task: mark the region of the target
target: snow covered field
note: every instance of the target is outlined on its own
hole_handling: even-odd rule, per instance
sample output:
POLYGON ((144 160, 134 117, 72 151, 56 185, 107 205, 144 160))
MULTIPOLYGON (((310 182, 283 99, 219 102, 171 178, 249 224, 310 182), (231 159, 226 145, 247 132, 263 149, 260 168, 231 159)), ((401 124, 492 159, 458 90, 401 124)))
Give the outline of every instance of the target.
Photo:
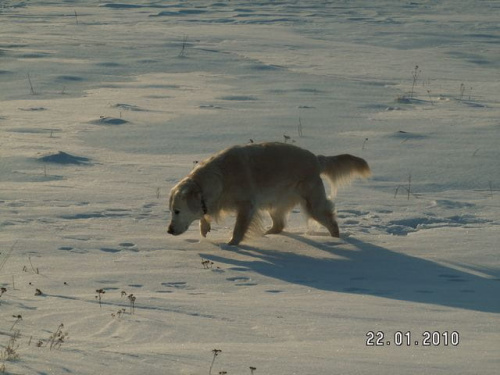
POLYGON ((13 374, 325 374, 497 374, 500 363, 500 177, 500 4, 496 1, 443 0, 439 1, 279 1, 207 0, 177 1, 127 0, 115 2, 73 0, 33 1, 0 0, 0 288, 0 371, 13 374), (237 247, 227 247, 234 219, 216 224, 206 240, 200 240, 197 224, 180 237, 167 236, 169 189, 200 160, 225 147, 256 141, 285 141, 321 154, 350 153, 367 159, 374 177, 339 191, 336 202, 342 239, 330 238, 323 227, 309 227, 298 209, 292 212, 286 234, 252 238, 237 247))

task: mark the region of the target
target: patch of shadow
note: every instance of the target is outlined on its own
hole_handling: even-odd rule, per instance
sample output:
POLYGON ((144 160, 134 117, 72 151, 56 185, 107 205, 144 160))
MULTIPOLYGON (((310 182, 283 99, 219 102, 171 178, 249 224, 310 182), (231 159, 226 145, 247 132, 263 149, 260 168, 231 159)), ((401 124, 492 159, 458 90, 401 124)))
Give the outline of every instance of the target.
POLYGON ((4 75, 11 74, 13 73, 10 71, 4 70, 0 70, 0 75, 4 75))
POLYGON ((41 52, 37 53, 28 53, 20 55, 19 57, 22 58, 30 59, 43 58, 50 56, 50 54, 48 53, 41 52))
POLYGON ((479 218, 478 218, 473 215, 454 215, 456 216, 451 216, 446 219, 449 220, 451 225, 456 224, 456 225, 477 224, 485 224, 490 222, 491 221, 479 218))
POLYGON ((171 288, 184 289, 188 287, 187 283, 185 282, 163 282, 165 283, 161 283, 161 285, 167 287, 171 288))
POLYGON ((237 282, 240 281, 250 281, 250 278, 246 277, 229 277, 231 278, 226 278, 226 280, 231 281, 237 282))
POLYGON ((297 92, 308 93, 317 94, 324 93, 324 91, 314 88, 300 88, 293 90, 297 92))
POLYGON ((283 70, 284 68, 280 66, 276 65, 268 64, 255 64, 251 66, 250 65, 250 69, 258 71, 272 71, 283 70))
POLYGON ((95 281, 99 284, 116 284, 119 282, 115 280, 97 280, 95 281))
POLYGON ((61 131, 60 129, 42 128, 15 128, 13 129, 7 129, 7 131, 17 133, 38 134, 50 134, 62 132, 61 131))
POLYGON ((21 111, 31 111, 35 112, 44 111, 48 109, 44 107, 29 107, 27 108, 17 108, 21 111))
POLYGON ((121 243, 119 244, 120 246, 129 248, 131 247, 135 247, 135 244, 133 243, 123 242, 125 243, 121 243))
POLYGON ((223 109, 223 107, 215 105, 209 104, 205 105, 200 105, 199 108, 202 109, 223 109))
MULTIPOLYGON (((161 12, 156 15, 157 17, 166 16, 175 16, 194 15, 198 15, 203 14, 207 12, 207 10, 199 9, 181 9, 183 10, 175 11, 163 11, 161 12)), ((154 18, 154 15, 150 16, 154 18)))
POLYGON ((111 253, 116 253, 121 251, 119 249, 109 248, 101 248, 100 250, 104 252, 111 253))
POLYGON ((57 81, 70 82, 79 82, 84 81, 84 78, 79 76, 65 75, 61 75, 56 78, 57 81))
POLYGON ((233 101, 254 101, 258 99, 252 96, 240 95, 228 95, 230 96, 225 96, 218 98, 222 100, 233 101))
POLYGON ((432 102, 428 100, 424 100, 415 98, 408 96, 405 95, 398 97, 396 100, 397 103, 404 104, 427 105, 426 104, 430 105, 434 104, 432 102))
POLYGON ((117 108, 123 110, 140 112, 141 111, 148 111, 138 106, 134 105, 127 104, 123 103, 116 103, 118 104, 112 105, 112 108, 117 108))
POLYGON ((487 108, 487 105, 486 105, 476 102, 468 100, 461 100, 460 102, 472 108, 487 108))
POLYGON ((283 293, 283 291, 281 290, 266 290, 266 293, 270 293, 275 294, 283 293))
POLYGON ((105 4, 100 4, 99 7, 111 8, 116 9, 131 9, 142 8, 145 6, 141 5, 132 4, 116 3, 103 3, 105 4))
POLYGON ((360 108, 378 111, 393 111, 402 110, 402 108, 396 106, 392 106, 384 104, 369 104, 365 105, 361 105, 360 108))
POLYGON ((153 64, 158 63, 158 60, 150 59, 140 59, 142 60, 138 60, 137 62, 143 64, 153 64))
POLYGON ((96 63, 95 65, 103 67, 110 67, 108 68, 120 67, 121 65, 120 63, 112 62, 98 62, 100 63, 96 63))
POLYGON ((436 200, 436 206, 437 206, 448 209, 462 209, 467 208, 465 209, 470 209, 475 207, 475 204, 464 202, 442 199, 438 200, 436 200))
POLYGON ((228 269, 234 271, 245 272, 250 271, 250 269, 245 267, 232 267, 228 269))
POLYGON ((129 122, 129 121, 118 118, 101 116, 98 120, 94 120, 89 123, 97 125, 113 126, 117 126, 125 124, 129 122))
MULTIPOLYGON (((361 216, 368 215, 369 213, 369 211, 365 211, 352 209, 347 209, 343 210, 339 210, 339 215, 340 215, 340 213, 344 214, 347 213, 356 216, 361 216)), ((338 216, 341 217, 348 217, 348 216, 338 216)))
POLYGON ((403 236, 409 233, 414 232, 420 229, 424 229, 431 225, 436 225, 447 226, 448 224, 445 220, 436 218, 422 217, 418 217, 416 218, 412 218, 390 221, 389 223, 390 227, 385 230, 390 234, 397 235, 401 235, 403 236))
POLYGON ((474 34, 466 34, 465 36, 473 38, 488 39, 494 39, 499 41, 500 43, 500 38, 498 35, 492 34, 476 33, 472 33, 474 34))
POLYGON ((62 215, 58 216, 62 219, 69 220, 76 220, 101 218, 122 217, 130 215, 127 213, 112 212, 108 211, 103 211, 105 212, 91 212, 74 214, 66 215, 62 215))
POLYGON ((408 139, 415 140, 423 139, 427 138, 427 136, 419 134, 409 132, 400 130, 400 131, 397 132, 390 135, 391 138, 394 138, 408 140, 408 139))
POLYGON ((88 251, 84 249, 80 248, 75 248, 68 246, 63 246, 58 249, 62 251, 67 251, 73 253, 80 254, 84 254, 88 253, 88 251))
POLYGON ((89 165, 91 160, 90 158, 72 155, 61 151, 57 152, 59 153, 47 155, 39 158, 38 161, 49 163, 52 163, 66 165, 89 165))

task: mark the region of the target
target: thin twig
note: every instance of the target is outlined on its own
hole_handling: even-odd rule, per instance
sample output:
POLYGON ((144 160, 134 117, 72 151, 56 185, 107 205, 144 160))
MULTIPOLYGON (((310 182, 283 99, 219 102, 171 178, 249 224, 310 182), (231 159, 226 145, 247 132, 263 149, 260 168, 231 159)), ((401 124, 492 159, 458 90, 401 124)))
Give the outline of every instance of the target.
POLYGON ((27 72, 27 77, 29 82, 31 93, 32 95, 36 95, 36 93, 33 86, 30 76, 29 72, 28 74, 27 72))
POLYGON ((15 247, 18 242, 17 240, 11 247, 7 253, 4 258, 0 263, 0 271, 1 271, 8 259, 12 253, 15 247))

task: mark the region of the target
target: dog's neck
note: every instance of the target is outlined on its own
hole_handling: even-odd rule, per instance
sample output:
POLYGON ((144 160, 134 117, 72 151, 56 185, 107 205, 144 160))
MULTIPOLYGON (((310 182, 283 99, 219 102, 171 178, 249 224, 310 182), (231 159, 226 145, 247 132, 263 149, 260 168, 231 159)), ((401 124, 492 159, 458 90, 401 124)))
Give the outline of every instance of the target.
POLYGON ((208 211, 205 200, 204 199, 203 192, 201 195, 201 202, 202 210, 204 215, 207 215, 208 211))
POLYGON ((204 196, 203 191, 200 184, 196 181, 193 179, 191 179, 192 181, 198 189, 200 193, 201 199, 201 205, 202 211, 204 215, 207 215, 208 211, 208 210, 204 196))

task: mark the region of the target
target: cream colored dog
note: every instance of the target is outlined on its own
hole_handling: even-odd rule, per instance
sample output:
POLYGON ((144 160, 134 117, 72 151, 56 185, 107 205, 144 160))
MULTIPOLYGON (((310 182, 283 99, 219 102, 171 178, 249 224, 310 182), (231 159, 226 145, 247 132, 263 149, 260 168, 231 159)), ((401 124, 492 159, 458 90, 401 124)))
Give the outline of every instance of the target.
POLYGON ((279 234, 284 228, 287 214, 296 205, 300 203, 307 215, 327 228, 332 236, 339 237, 339 229, 335 218, 334 205, 326 196, 321 174, 330 180, 333 197, 338 186, 348 183, 355 177, 368 177, 371 173, 366 160, 351 155, 325 156, 317 156, 306 150, 289 144, 277 143, 263 143, 231 147, 216 154, 198 165, 191 173, 172 188, 170 198, 171 222, 168 228, 168 234, 179 235, 185 232, 194 220, 200 220, 200 232, 204 238, 210 230, 210 222, 217 219, 222 212, 236 212, 236 223, 229 245, 238 245, 242 240, 259 210, 267 210, 272 218, 272 226, 265 234, 279 234))

